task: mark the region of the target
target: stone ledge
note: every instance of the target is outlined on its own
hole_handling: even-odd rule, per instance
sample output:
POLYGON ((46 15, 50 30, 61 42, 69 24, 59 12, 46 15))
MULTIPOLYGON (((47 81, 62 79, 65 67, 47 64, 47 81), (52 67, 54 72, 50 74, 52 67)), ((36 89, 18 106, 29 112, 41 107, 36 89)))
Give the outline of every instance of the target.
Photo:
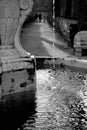
POLYGON ((68 66, 79 68, 83 69, 87 69, 87 60, 80 59, 74 58, 65 58, 64 64, 68 66))
POLYGON ((34 68, 34 63, 32 59, 30 58, 21 58, 17 59, 12 59, 2 60, 1 62, 0 69, 0 73, 4 72, 8 71, 6 72, 10 71, 17 70, 30 68, 34 68))
POLYGON ((28 55, 24 55, 26 56, 20 54, 20 53, 17 49, 10 46, 11 47, 5 46, 4 46, 0 48, 1 49, 0 52, 1 59, 0 60, 1 60, 0 63, 1 63, 0 68, 0 73, 8 71, 16 70, 20 69, 19 70, 21 69, 34 68, 33 62, 34 56, 33 58, 31 54, 31 56, 26 53, 28 55))
POLYGON ((25 61, 30 62, 32 61, 32 58, 16 58, 14 59, 4 59, 3 58, 2 63, 7 63, 11 62, 9 63, 20 62, 24 61, 27 62, 25 61))
MULTIPOLYGON (((87 70, 87 60, 82 59, 74 57, 66 57, 64 58, 54 58, 57 60, 54 60, 54 64, 57 65, 61 65, 73 68, 82 69, 80 70, 84 69, 87 70)), ((44 62, 46 63, 45 64, 53 65, 51 64, 53 64, 53 60, 49 60, 51 61, 48 60, 44 62)), ((86 72, 87 72, 87 71, 86 70, 86 72)))
POLYGON ((24 62, 22 61, 23 62, 18 62, 10 63, 6 63, 2 65, 2 72, 6 72, 16 70, 25 69, 30 68, 34 68, 33 64, 28 62, 24 62))

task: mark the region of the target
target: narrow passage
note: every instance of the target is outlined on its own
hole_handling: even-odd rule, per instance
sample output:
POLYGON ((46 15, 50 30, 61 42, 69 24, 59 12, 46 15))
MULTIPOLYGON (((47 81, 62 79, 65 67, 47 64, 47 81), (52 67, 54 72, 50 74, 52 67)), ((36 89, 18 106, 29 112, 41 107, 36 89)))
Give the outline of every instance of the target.
POLYGON ((69 52, 67 48, 66 50, 66 44, 63 38, 56 32, 55 33, 53 38, 53 28, 47 23, 49 22, 45 22, 44 24, 43 20, 41 23, 35 22, 33 22, 23 26, 21 34, 21 42, 22 46, 26 51, 31 53, 31 54, 36 56, 39 57, 53 57, 53 56, 57 58, 58 57, 64 58, 65 57, 69 55, 69 52), (53 48, 53 44, 54 42, 54 46, 53 48))

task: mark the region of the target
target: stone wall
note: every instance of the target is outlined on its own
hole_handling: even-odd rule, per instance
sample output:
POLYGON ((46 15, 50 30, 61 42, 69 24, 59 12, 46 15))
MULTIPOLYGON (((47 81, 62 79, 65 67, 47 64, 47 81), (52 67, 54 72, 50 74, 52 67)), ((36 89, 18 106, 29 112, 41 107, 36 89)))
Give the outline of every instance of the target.
POLYGON ((35 88, 35 84, 34 79, 35 81, 34 76, 35 78, 35 73, 34 69, 25 69, 21 70, 13 71, 3 73, 2 76, 2 80, 0 90, 0 97, 4 96, 5 95, 16 93, 25 91, 29 91, 35 88), (32 71, 32 74, 29 73, 32 71))
MULTIPOLYGON (((78 22, 75 20, 71 20, 60 17, 57 17, 55 21, 55 27, 56 31, 57 31, 63 36, 66 41, 70 42, 70 37, 69 39, 70 31, 69 27, 72 22, 74 24, 78 22)), ((52 17, 50 16, 48 16, 48 20, 51 25, 54 25, 52 24, 53 22, 52 17)))
MULTIPOLYGON (((22 27, 23 24, 29 14, 32 10, 33 6, 33 0, 0 0, 0 98, 4 95, 20 92, 25 91, 30 89, 30 80, 29 78, 31 74, 28 73, 33 69, 33 73, 35 72, 35 70, 33 60, 32 56, 22 48, 20 41, 20 35, 22 27)), ((33 74, 33 78, 35 78, 35 75, 33 74)))
POLYGON ((70 28, 69 27, 71 23, 75 24, 77 22, 75 20, 71 20, 62 18, 56 18, 55 27, 57 31, 59 30, 61 34, 62 34, 66 41, 67 39, 68 43, 70 40, 69 36, 70 32, 70 28))

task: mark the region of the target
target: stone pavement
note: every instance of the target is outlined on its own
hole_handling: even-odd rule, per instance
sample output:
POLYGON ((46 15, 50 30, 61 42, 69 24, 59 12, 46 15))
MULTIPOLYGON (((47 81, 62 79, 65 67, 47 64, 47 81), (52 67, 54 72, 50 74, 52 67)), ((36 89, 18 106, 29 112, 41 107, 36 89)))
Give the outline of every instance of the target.
POLYGON ((49 57, 52 58, 63 59, 60 61, 64 63, 63 64, 74 67, 77 67, 87 69, 87 57, 76 57, 73 52, 71 48, 68 47, 66 41, 62 38, 60 34, 53 30, 53 29, 46 21, 44 24, 43 20, 41 23, 37 22, 35 22, 28 24, 24 25, 22 30, 21 37, 21 42, 22 46, 26 51, 32 53, 30 54, 35 55, 36 58, 45 58, 49 57))
POLYGON ((45 58, 46 56, 49 57, 49 56, 51 57, 55 56, 53 57, 64 57, 70 55, 67 53, 69 53, 66 48, 63 47, 66 47, 66 44, 64 40, 59 34, 55 32, 53 34, 53 28, 46 22, 45 24, 43 21, 40 23, 36 22, 32 23, 29 25, 25 25, 22 30, 21 37, 21 43, 23 48, 27 51, 36 56, 42 57, 44 56, 45 58))

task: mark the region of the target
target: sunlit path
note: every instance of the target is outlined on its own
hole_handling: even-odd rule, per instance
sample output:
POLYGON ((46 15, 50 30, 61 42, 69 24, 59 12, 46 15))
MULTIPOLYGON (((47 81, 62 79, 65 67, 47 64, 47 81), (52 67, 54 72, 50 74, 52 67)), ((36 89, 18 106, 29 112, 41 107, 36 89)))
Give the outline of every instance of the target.
POLYGON ((63 50, 66 45, 65 41, 63 40, 59 34, 55 32, 55 36, 53 36, 53 29, 46 21, 44 24, 43 20, 41 23, 35 22, 28 25, 28 24, 23 27, 21 35, 21 43, 23 48, 27 51, 36 56, 47 56, 54 57, 52 56, 57 57, 63 57, 68 56, 68 52, 65 50, 63 50), (54 42, 54 46, 53 48, 53 44, 54 42))

